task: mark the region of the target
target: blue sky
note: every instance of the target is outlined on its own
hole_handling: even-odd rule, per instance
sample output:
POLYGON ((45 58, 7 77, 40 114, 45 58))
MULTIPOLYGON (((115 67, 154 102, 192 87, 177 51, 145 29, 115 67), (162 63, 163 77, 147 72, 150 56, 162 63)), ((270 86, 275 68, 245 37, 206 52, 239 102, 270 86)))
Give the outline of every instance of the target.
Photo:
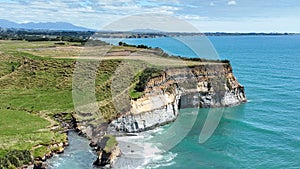
POLYGON ((0 7, 1 19, 6 19, 20 23, 29 22, 52 22, 61 21, 73 23, 73 24, 90 28, 99 29, 112 22, 120 20, 125 16, 129 16, 137 14, 147 14, 156 13, 173 16, 192 24, 201 32, 214 32, 218 31, 227 32, 300 32, 300 0, 207 0, 119 0, 115 1, 111 0, 85 0, 81 1, 75 0, 36 0, 32 1, 28 0, 0 0, 0 7))

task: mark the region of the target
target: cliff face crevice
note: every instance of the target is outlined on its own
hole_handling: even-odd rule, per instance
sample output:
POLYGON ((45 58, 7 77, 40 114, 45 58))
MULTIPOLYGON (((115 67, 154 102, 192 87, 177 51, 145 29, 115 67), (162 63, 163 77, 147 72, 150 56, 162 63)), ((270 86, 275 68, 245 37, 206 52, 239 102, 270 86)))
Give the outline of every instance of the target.
POLYGON ((238 83, 232 72, 232 69, 229 63, 215 64, 203 65, 186 68, 174 68, 165 70, 158 76, 151 78, 146 85, 145 88, 143 97, 131 101, 131 110, 117 119, 113 120, 109 126, 109 131, 128 132, 138 132, 153 128, 173 121, 177 118, 179 109, 188 107, 205 108, 224 107, 237 105, 247 101, 244 91, 244 87, 238 83))

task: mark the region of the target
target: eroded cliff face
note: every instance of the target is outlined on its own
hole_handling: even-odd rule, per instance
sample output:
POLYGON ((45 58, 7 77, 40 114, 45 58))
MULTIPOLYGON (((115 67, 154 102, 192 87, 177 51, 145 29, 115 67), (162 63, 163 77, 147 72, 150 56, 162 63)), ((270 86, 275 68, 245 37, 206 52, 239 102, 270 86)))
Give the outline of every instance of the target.
POLYGON ((150 79, 146 85, 143 97, 139 99, 131 101, 131 110, 117 119, 112 121, 109 127, 109 131, 128 132, 138 132, 153 128, 173 121, 177 118, 179 109, 189 107, 205 108, 214 107, 224 107, 237 105, 247 101, 244 91, 244 87, 238 83, 232 72, 232 69, 229 63, 217 63, 213 64, 209 64, 186 68, 176 68, 164 70, 160 75, 150 79))

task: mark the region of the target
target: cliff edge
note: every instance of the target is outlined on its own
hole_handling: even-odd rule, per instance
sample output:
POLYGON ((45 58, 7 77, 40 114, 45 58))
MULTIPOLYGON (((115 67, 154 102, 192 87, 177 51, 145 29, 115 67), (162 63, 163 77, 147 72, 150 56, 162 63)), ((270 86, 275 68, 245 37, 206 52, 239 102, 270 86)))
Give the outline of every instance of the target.
POLYGON ((135 100, 131 100, 131 106, 130 110, 111 122, 108 128, 108 132, 123 132, 128 133, 144 131, 173 121, 177 118, 180 107, 181 108, 191 107, 200 108, 225 107, 237 105, 247 101, 244 90, 244 88, 237 80, 233 74, 231 64, 222 62, 218 64, 206 64, 189 67, 179 68, 171 68, 164 70, 158 75, 150 79, 146 84, 144 90, 144 95, 140 98, 135 100))

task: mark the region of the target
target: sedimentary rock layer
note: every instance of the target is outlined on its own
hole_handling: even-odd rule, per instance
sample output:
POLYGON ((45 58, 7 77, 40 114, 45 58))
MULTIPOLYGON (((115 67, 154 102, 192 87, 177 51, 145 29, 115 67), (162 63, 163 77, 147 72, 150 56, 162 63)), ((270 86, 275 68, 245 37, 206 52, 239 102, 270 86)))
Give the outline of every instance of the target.
POLYGON ((224 107, 237 105, 247 101, 244 91, 244 87, 239 83, 232 73, 232 69, 229 63, 220 63, 216 64, 206 64, 193 67, 177 68, 162 70, 161 74, 149 80, 145 87, 144 94, 141 98, 131 101, 131 109, 125 114, 115 120, 112 121, 109 127, 109 131, 134 132, 139 132, 174 121, 177 118, 179 109, 187 107, 205 108, 216 107, 224 107))

